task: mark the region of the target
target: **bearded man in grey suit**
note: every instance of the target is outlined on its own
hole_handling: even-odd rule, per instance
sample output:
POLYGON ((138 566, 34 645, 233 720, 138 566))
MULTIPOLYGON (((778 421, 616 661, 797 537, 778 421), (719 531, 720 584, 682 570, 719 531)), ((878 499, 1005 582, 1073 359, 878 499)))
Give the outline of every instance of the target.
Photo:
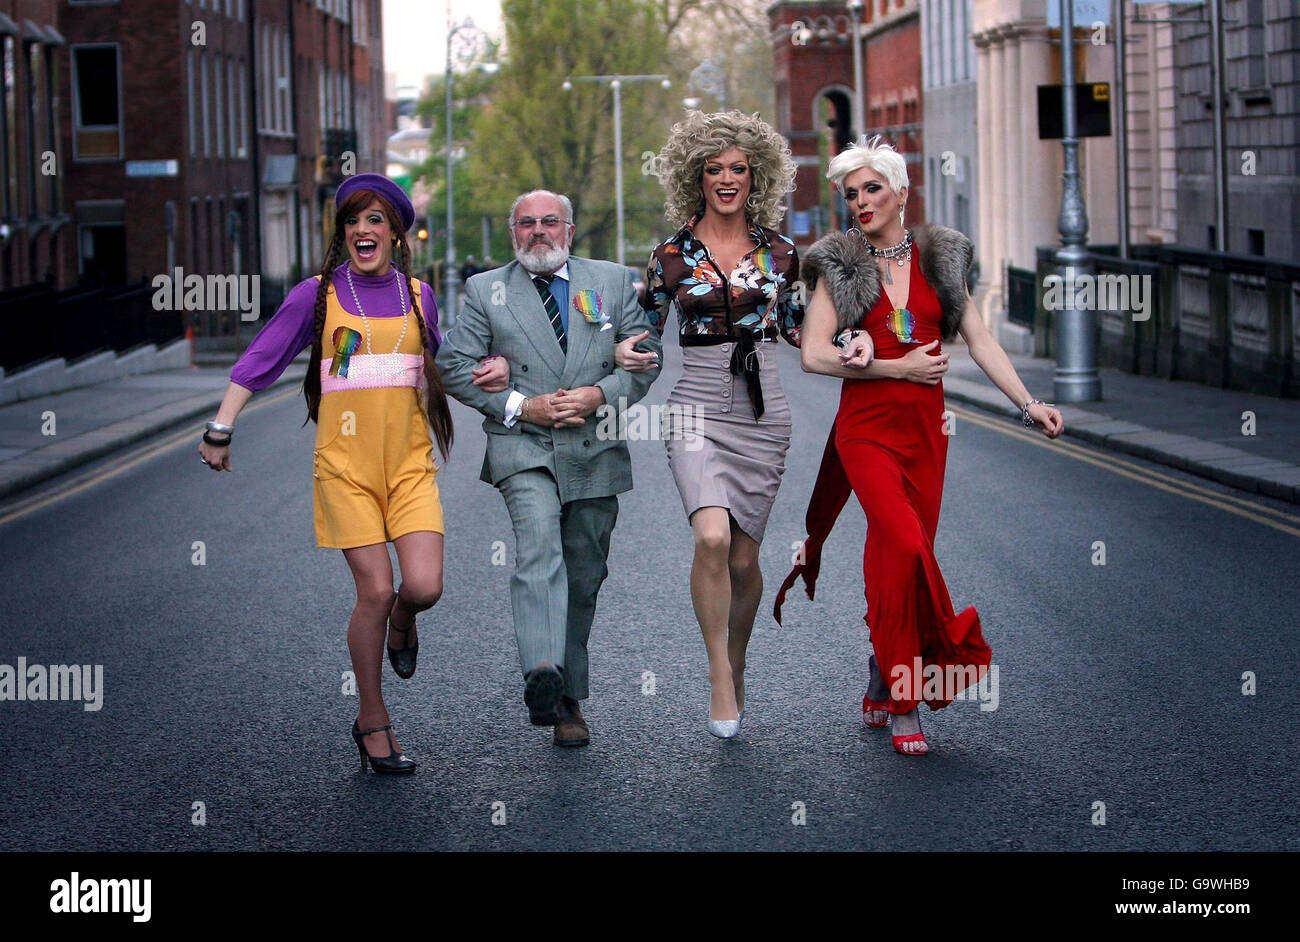
POLYGON ((571 202, 564 196, 540 189, 517 197, 509 215, 516 261, 470 278, 465 287, 465 305, 440 347, 436 360, 447 392, 485 415, 487 446, 481 479, 496 486, 504 497, 516 538, 516 563, 511 582, 511 604, 521 667, 525 677, 524 699, 533 725, 553 725, 556 746, 586 746, 590 733, 579 702, 589 696, 587 644, 618 510, 618 494, 633 488, 627 442, 596 431, 617 423, 596 421, 601 406, 621 410, 643 398, 658 371, 631 373, 616 366, 615 345, 641 342, 641 349, 659 355, 662 346, 639 302, 630 269, 613 263, 569 256, 575 230, 571 202), (512 389, 490 394, 473 383, 481 358, 500 355, 509 362, 512 389))

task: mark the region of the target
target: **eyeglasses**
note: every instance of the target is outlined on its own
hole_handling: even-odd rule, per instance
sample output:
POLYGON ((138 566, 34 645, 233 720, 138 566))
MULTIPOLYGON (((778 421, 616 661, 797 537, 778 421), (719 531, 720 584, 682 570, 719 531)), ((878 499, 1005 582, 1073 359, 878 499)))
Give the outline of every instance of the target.
POLYGON ((514 225, 521 230, 531 230, 539 221, 543 227, 549 229, 554 228, 562 223, 566 224, 570 221, 553 215, 549 215, 539 219, 531 216, 520 217, 516 219, 514 225))

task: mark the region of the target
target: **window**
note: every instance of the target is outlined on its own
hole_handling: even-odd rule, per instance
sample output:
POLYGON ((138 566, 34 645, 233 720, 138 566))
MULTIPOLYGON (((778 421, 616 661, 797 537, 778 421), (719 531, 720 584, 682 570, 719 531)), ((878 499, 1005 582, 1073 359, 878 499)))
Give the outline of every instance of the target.
POLYGON ((352 20, 352 35, 354 44, 363 46, 367 45, 368 35, 368 0, 355 0, 355 14, 352 20))
POLYGON ((189 141, 189 156, 197 156, 197 119, 198 103, 196 97, 195 67, 194 62, 196 51, 191 45, 186 52, 186 74, 189 141))
POLYGON ((265 130, 272 128, 275 80, 271 67, 270 42, 270 27, 264 24, 258 31, 255 47, 261 84, 258 103, 258 128, 265 130))
POLYGON ((239 104, 238 115, 239 137, 239 146, 243 156, 247 157, 249 153, 248 144, 248 131, 249 111, 247 73, 247 69, 241 69, 239 75, 239 104))
POLYGON ((280 60, 280 70, 278 74, 278 94, 280 110, 280 129, 291 134, 295 126, 291 88, 290 70, 291 54, 288 36, 281 33, 280 38, 281 55, 280 60))
POLYGON ((1258 256, 1265 256, 1265 231, 1258 229, 1247 229, 1249 253, 1258 256))
POLYGON ((200 70, 200 89, 202 104, 203 151, 204 157, 210 157, 212 153, 210 129, 209 84, 209 61, 205 50, 201 50, 199 54, 200 70))
POLYGON ((1268 84, 1266 62, 1264 4, 1263 0, 1245 0, 1247 85, 1253 88, 1260 88, 1268 84))
POLYGON ((225 141, 226 111, 224 107, 224 61, 221 55, 217 54, 214 59, 214 83, 215 99, 214 118, 216 145, 216 157, 225 157, 225 141))
POLYGON ((75 159, 121 159, 122 146, 118 49, 116 44, 76 46, 72 51, 73 75, 74 155, 75 159))
POLYGON ((3 67, 4 101, 3 112, 0 116, 0 128, 4 138, 2 152, 0 156, 0 167, 3 171, 3 197, 0 201, 0 214, 7 216, 16 216, 19 210, 17 204, 17 140, 16 87, 17 77, 16 46, 13 35, 4 35, 3 40, 3 67))
MULTIPOLYGON (((54 46, 47 48, 46 85, 46 111, 45 126, 47 134, 46 150, 57 155, 59 148, 59 137, 57 117, 57 104, 59 100, 58 55, 54 46)), ((49 196, 48 208, 52 214, 60 211, 62 202, 60 198, 62 178, 58 173, 51 173, 46 178, 49 196)))
POLYGON ((33 42, 26 45, 28 64, 28 80, 27 97, 29 104, 28 127, 28 188, 31 195, 29 214, 36 215, 47 212, 49 208, 46 202, 47 191, 37 185, 43 147, 47 134, 45 123, 48 108, 42 107, 43 86, 41 45, 33 42))
POLYGON ((228 105, 227 110, 229 117, 229 133, 230 153, 232 157, 238 158, 244 156, 240 152, 239 132, 240 104, 238 89, 237 68, 239 60, 227 58, 226 63, 227 93, 226 98, 228 105))

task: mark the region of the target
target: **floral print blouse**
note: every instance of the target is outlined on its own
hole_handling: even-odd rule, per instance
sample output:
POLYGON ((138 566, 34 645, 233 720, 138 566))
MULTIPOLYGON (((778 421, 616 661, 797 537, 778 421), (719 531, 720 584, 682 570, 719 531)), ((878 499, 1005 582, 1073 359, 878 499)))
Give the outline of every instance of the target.
POLYGON ((776 231, 750 223, 750 238, 756 243, 726 279, 693 232, 698 216, 653 250, 647 267, 646 286, 646 306, 656 330, 662 335, 673 307, 677 309, 680 335, 735 335, 741 328, 775 337, 777 330, 790 344, 798 346, 804 314, 804 299, 799 280, 799 264, 794 242, 776 231))

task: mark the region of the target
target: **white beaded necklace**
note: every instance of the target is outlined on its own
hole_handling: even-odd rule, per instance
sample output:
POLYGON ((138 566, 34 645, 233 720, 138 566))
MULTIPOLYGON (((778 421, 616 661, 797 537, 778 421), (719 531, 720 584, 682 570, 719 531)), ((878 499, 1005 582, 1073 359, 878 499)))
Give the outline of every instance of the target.
MULTIPOLYGON (((345 276, 358 312, 362 318, 365 331, 367 353, 373 353, 371 342, 371 333, 367 317, 361 305, 353 282, 350 264, 345 264, 345 276)), ((398 353, 408 329, 409 322, 404 294, 402 288, 402 278, 400 272, 394 273, 397 284, 399 299, 399 309, 402 313, 403 319, 402 328, 392 353, 398 353)))

